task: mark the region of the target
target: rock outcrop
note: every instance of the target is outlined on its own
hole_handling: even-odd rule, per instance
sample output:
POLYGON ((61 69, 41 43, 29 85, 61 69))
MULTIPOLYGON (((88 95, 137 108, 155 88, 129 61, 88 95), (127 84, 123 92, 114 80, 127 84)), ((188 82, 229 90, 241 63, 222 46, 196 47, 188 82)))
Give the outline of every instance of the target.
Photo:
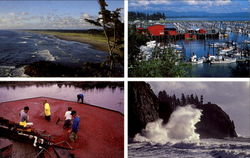
POLYGON ((209 103, 207 104, 198 105, 197 108, 201 109, 202 111, 201 121, 196 124, 196 132, 199 133, 201 138, 218 138, 233 137, 237 137, 237 135, 235 131, 235 127, 234 122, 230 120, 230 118, 218 105, 209 103))
POLYGON ((144 82, 130 82, 128 88, 128 127, 129 125, 128 132, 129 136, 132 137, 137 133, 140 133, 143 128, 145 128, 146 124, 155 120, 159 118, 158 109, 159 111, 159 105, 157 97, 152 90, 149 84, 148 84, 144 82))
POLYGON ((179 106, 184 106, 187 104, 195 104, 197 108, 202 110, 201 121, 196 124, 196 131, 200 136, 202 138, 218 138, 233 137, 237 137, 235 129, 234 122, 230 120, 230 118, 218 105, 209 103, 207 104, 203 104, 203 101, 199 101, 196 96, 196 99, 191 99, 194 97, 186 97, 189 102, 185 101, 186 104, 183 104, 185 99, 182 98, 181 100, 175 97, 175 94, 173 97, 168 95, 164 92, 160 92, 158 98, 151 89, 150 85, 144 82, 129 82, 128 95, 128 131, 129 137, 134 137, 135 134, 140 133, 142 129, 144 129, 147 123, 154 121, 159 118, 163 119, 166 124, 170 116, 173 111, 179 106))

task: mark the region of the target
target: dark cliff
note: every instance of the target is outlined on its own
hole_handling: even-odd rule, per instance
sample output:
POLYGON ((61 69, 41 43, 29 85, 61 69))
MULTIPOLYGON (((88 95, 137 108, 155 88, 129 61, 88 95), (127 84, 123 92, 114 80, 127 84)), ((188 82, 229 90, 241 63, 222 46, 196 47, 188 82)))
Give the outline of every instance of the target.
POLYGON ((129 82, 128 91, 128 127, 129 125, 128 132, 129 136, 132 137, 137 133, 140 133, 143 128, 145 128, 146 124, 155 120, 159 118, 158 110, 159 110, 158 100, 156 95, 154 93, 150 87, 150 85, 145 83, 146 82, 129 82))
POLYGON ((235 130, 234 122, 230 120, 230 118, 218 105, 209 103, 207 104, 198 105, 197 108, 201 109, 202 111, 201 121, 196 124, 196 132, 199 133, 201 138, 218 138, 233 137, 237 137, 235 130))
POLYGON ((201 138, 218 138, 233 137, 237 137, 235 130, 234 122, 230 120, 230 118, 218 105, 209 103, 207 104, 203 104, 203 95, 200 100, 198 97, 192 94, 185 96, 183 93, 181 99, 175 97, 175 95, 171 96, 164 91, 158 93, 158 98, 154 93, 150 87, 150 85, 144 82, 129 82, 128 95, 129 98, 128 103, 128 131, 129 137, 134 137, 135 134, 141 132, 142 129, 145 128, 146 124, 160 118, 164 119, 164 123, 167 123, 171 114, 176 108, 180 106, 184 106, 188 104, 194 104, 197 108, 202 110, 201 121, 196 124, 196 132, 199 133, 201 138))

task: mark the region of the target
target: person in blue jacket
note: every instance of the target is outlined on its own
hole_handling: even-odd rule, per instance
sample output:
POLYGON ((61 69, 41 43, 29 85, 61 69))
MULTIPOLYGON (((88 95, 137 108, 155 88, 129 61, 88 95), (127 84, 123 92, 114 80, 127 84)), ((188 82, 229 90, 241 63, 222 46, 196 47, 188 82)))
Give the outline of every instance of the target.
POLYGON ((77 117, 77 112, 76 111, 72 111, 71 114, 73 118, 72 128, 70 132, 70 137, 69 137, 72 142, 75 142, 77 138, 77 134, 79 129, 80 119, 78 115, 77 117))
POLYGON ((82 94, 78 94, 77 97, 77 102, 80 102, 80 100, 82 104, 83 103, 84 97, 84 95, 82 94))

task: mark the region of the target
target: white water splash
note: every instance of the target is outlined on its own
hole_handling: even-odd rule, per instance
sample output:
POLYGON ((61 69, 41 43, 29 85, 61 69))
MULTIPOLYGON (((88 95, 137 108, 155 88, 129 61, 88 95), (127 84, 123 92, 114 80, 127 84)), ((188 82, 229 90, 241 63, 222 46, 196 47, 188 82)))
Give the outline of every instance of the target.
POLYGON ((143 130, 141 134, 136 134, 134 140, 140 142, 148 142, 161 144, 165 144, 168 142, 174 143, 184 141, 194 142, 199 140, 199 134, 195 133, 195 128, 196 130, 195 124, 199 122, 200 120, 201 114, 201 110, 195 108, 190 105, 188 105, 184 107, 178 107, 171 115, 168 123, 167 124, 163 124, 163 120, 161 119, 156 120, 155 122, 151 122, 147 124, 145 129, 143 130))
POLYGON ((22 41, 17 43, 21 44, 26 44, 28 42, 26 41, 22 41))
POLYGON ((36 53, 44 59, 44 60, 49 61, 55 61, 56 60, 54 56, 51 54, 49 50, 41 50, 43 51, 39 51, 36 53))

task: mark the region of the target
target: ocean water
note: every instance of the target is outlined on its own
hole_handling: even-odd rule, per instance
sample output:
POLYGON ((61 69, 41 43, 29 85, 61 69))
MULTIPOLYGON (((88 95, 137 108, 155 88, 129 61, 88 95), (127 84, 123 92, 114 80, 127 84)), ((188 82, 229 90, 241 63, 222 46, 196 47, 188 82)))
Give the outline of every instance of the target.
POLYGON ((186 142, 172 143, 169 142, 163 145, 159 144, 154 144, 146 142, 140 142, 132 143, 128 144, 128 157, 133 158, 140 158, 144 157, 151 158, 203 158, 250 158, 250 138, 246 139, 247 138, 240 138, 236 139, 202 139, 194 143, 190 142, 186 142))
POLYGON ((134 138, 129 142, 128 147, 128 157, 133 158, 199 158, 250 158, 250 138, 243 138, 213 139, 200 139, 200 135, 194 131, 196 130, 195 124, 199 122, 202 114, 202 110, 196 109, 194 105, 190 105, 183 107, 178 107, 171 115, 167 124, 163 124, 163 120, 159 119, 153 122, 149 122, 146 126, 141 132, 136 134, 134 138))
POLYGON ((53 36, 24 32, 18 31, 0 30, 0 76, 23 76, 23 70, 18 65, 28 65, 35 62, 40 61, 48 61, 60 63, 71 66, 81 66, 85 62, 101 62, 105 60, 108 54, 105 52, 92 49, 90 45, 82 43, 71 41, 67 41, 58 39, 53 36))

